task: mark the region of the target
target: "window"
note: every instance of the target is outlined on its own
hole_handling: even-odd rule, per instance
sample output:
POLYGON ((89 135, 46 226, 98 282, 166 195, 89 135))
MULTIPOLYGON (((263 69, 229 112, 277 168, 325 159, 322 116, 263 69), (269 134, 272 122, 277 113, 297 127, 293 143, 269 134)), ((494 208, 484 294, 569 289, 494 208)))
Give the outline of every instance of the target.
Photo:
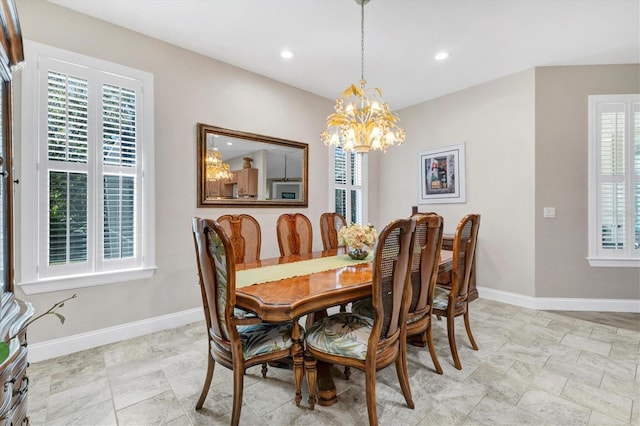
POLYGON ((640 95, 599 95, 589 97, 589 260, 591 266, 619 267, 623 266, 640 267, 640 95))
POLYGON ((329 176, 333 176, 330 188, 333 192, 329 199, 334 202, 334 211, 344 216, 348 223, 355 223, 366 224, 367 218, 367 208, 366 201, 367 197, 366 176, 366 156, 353 152, 344 151, 341 147, 336 147, 332 149, 331 160, 333 173, 329 176))
POLYGON ((21 240, 20 285, 27 294, 87 286, 150 277, 154 270, 153 149, 153 78, 151 74, 28 41, 25 45, 26 63, 22 84, 22 140, 33 144, 22 143, 20 180, 21 202, 21 240))

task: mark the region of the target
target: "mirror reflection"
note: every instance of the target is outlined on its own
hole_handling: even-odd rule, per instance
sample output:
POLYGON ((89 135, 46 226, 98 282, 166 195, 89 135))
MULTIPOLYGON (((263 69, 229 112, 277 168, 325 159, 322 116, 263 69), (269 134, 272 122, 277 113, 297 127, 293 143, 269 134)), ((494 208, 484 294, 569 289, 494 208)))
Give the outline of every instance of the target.
POLYGON ((198 128, 198 206, 263 206, 267 207, 283 205, 290 206, 307 206, 307 179, 308 145, 304 143, 226 129, 199 123, 198 128))

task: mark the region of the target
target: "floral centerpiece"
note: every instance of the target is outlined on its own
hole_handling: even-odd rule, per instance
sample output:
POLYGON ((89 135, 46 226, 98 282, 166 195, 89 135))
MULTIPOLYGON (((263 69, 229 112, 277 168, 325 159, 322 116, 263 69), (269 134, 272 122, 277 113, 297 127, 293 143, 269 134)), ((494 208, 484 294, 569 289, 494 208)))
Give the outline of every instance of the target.
POLYGON ((351 258, 360 260, 364 259, 368 254, 368 247, 371 247, 375 244, 378 234, 374 226, 370 224, 364 227, 356 223, 351 223, 350 225, 341 227, 338 233, 338 242, 347 246, 347 252, 351 258))

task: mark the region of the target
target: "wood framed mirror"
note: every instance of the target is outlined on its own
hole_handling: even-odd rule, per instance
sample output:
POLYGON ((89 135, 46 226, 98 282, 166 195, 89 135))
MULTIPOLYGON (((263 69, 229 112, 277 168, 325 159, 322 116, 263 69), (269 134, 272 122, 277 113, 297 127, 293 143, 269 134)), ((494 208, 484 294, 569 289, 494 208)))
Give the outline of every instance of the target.
POLYGON ((198 123, 197 127, 198 191, 198 207, 282 207, 308 207, 308 144, 279 138, 249 133, 198 123))

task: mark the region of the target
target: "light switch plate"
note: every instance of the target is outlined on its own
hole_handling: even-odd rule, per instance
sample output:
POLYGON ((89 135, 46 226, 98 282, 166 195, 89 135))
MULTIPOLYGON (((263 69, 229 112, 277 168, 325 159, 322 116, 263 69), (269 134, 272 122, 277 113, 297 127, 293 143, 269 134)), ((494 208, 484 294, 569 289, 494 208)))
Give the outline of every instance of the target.
POLYGON ((546 218, 555 218, 556 213, 555 212, 555 207, 544 207, 543 212, 543 216, 546 218))

